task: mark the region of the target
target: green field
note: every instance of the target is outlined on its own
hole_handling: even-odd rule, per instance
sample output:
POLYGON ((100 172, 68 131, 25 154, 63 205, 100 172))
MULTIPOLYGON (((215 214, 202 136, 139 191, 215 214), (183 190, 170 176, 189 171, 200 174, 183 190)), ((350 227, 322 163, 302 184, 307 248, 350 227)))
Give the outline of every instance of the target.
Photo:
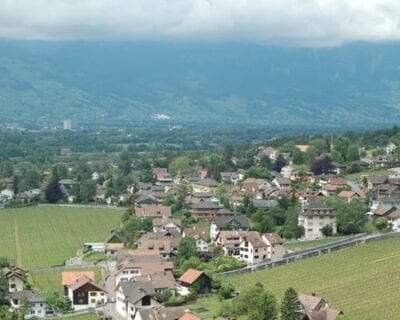
POLYGON ((71 316, 65 317, 65 316, 61 318, 52 318, 54 319, 58 319, 75 320, 96 320, 100 319, 94 314, 92 313, 89 313, 85 314, 71 316))
POLYGON ((61 279, 61 275, 62 271, 88 271, 93 270, 95 273, 95 282, 101 285, 104 280, 105 275, 103 270, 99 268, 95 268, 91 269, 74 269, 56 270, 36 271, 31 273, 32 284, 35 289, 44 294, 51 292, 56 292, 63 295, 63 289, 61 279))
POLYGON ((64 260, 76 254, 84 242, 89 242, 104 241, 111 229, 117 227, 121 217, 122 211, 93 208, 47 207, 31 207, 27 208, 0 210, 0 221, 1 225, 0 242, 0 256, 15 258, 20 266, 27 268, 43 267, 63 264, 64 260))
POLYGON ((316 240, 300 241, 295 241, 287 243, 285 243, 285 249, 292 250, 302 250, 309 249, 315 247, 320 246, 331 243, 346 239, 348 237, 343 236, 340 236, 336 237, 332 237, 321 239, 316 240))
POLYGON ((227 279, 239 290, 243 290, 252 286, 258 281, 262 283, 269 289, 281 300, 284 290, 290 286, 294 287, 299 293, 314 293, 326 299, 331 306, 341 309, 353 320, 386 320, 399 319, 400 309, 398 302, 400 295, 399 291, 400 277, 400 239, 381 241, 342 250, 331 254, 310 259, 271 269, 234 277, 227 279))

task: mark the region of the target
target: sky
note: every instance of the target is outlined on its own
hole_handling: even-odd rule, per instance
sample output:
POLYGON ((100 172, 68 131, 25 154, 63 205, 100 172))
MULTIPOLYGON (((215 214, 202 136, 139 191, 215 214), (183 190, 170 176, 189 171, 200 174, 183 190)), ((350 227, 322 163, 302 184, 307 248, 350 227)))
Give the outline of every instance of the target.
POLYGON ((362 41, 369 42, 400 41, 400 0, 0 0, 0 38, 48 40, 157 41, 232 42, 263 44, 305 46, 339 46, 346 43, 362 41))

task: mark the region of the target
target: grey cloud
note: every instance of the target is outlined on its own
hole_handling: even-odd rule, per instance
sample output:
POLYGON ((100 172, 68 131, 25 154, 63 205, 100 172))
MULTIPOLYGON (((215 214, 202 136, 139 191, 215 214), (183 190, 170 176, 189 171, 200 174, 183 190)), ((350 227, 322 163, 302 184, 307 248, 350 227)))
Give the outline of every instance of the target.
POLYGON ((229 41, 250 42, 264 44, 280 44, 314 46, 329 46, 356 41, 395 41, 400 39, 399 21, 400 13, 400 1, 395 0, 176 0, 0 0, 0 37, 5 38, 54 40, 94 39, 109 40, 151 40, 174 41, 229 41))

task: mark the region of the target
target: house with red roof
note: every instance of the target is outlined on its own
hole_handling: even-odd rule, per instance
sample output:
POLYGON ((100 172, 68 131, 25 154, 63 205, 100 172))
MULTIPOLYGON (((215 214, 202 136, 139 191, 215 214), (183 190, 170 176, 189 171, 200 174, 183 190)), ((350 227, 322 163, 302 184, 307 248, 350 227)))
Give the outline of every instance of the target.
POLYGON ((177 289, 178 293, 182 295, 186 295, 192 292, 196 293, 207 294, 211 292, 212 286, 212 279, 207 275, 204 272, 189 268, 178 280, 178 285, 177 289))

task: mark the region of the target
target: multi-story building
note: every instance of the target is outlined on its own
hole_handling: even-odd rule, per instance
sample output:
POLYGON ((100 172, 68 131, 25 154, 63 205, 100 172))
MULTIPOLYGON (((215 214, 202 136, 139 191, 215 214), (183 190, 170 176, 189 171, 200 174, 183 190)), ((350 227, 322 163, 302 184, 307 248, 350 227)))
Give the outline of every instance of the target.
POLYGON ((306 206, 302 208, 298 218, 298 225, 304 227, 304 240, 311 240, 318 239, 323 237, 322 228, 327 225, 331 225, 334 234, 337 232, 336 213, 334 209, 329 207, 326 205, 316 201, 310 203, 306 206))

